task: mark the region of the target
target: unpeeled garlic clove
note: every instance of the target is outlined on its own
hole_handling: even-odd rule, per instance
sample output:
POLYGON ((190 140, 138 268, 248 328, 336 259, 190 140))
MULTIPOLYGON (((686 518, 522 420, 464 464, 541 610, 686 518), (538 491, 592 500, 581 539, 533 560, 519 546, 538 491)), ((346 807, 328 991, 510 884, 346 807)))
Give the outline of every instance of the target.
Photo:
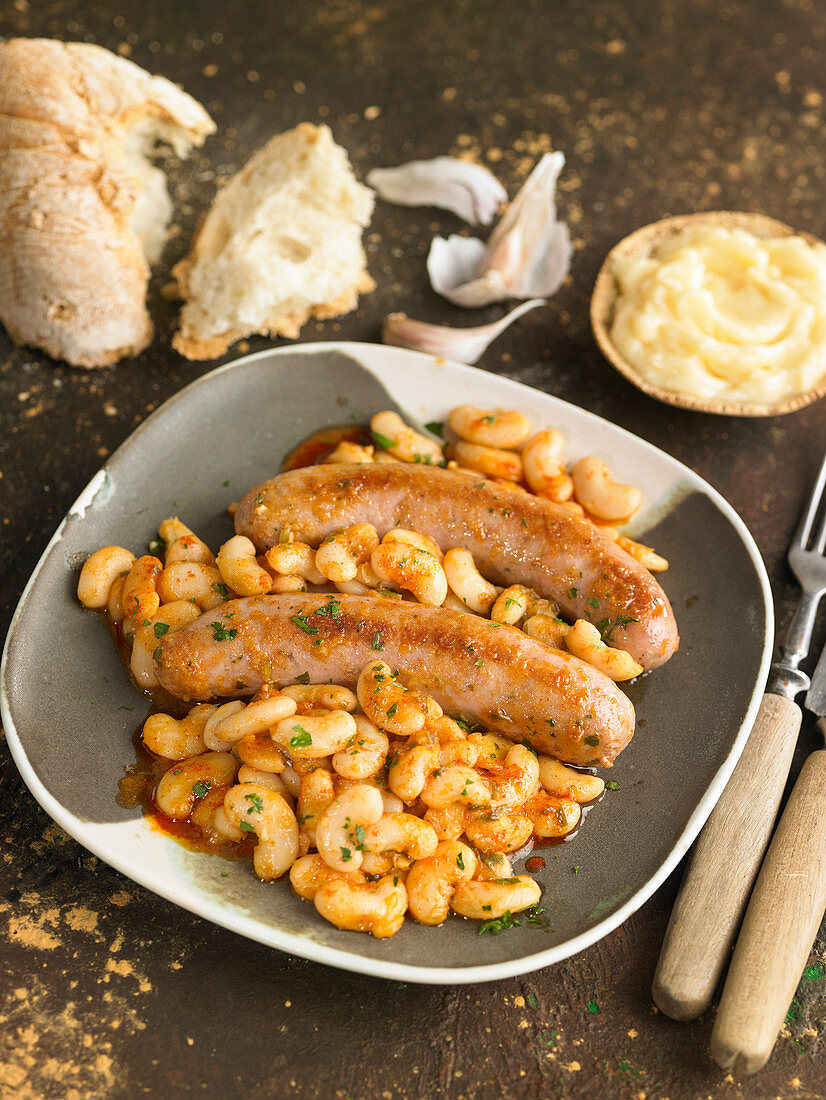
POLYGON ((395 168, 375 169, 368 173, 367 182, 385 201, 406 206, 434 206, 452 211, 471 225, 490 225, 503 202, 507 201, 507 193, 502 185, 488 169, 481 165, 449 156, 441 156, 428 160, 412 161, 395 168))
POLYGON ((405 313, 390 313, 385 319, 382 335, 385 344, 411 349, 468 364, 476 363, 491 343, 516 320, 529 311, 547 303, 542 299, 533 299, 515 308, 496 322, 468 328, 456 328, 419 321, 408 317, 405 313))
POLYGON ((427 265, 432 287, 440 294, 456 304, 469 309, 509 298, 547 297, 556 292, 570 269, 572 247, 566 223, 557 221, 555 198, 556 183, 565 161, 563 153, 557 152, 542 157, 492 233, 486 246, 481 241, 453 236, 447 240, 436 238, 431 246, 427 265))

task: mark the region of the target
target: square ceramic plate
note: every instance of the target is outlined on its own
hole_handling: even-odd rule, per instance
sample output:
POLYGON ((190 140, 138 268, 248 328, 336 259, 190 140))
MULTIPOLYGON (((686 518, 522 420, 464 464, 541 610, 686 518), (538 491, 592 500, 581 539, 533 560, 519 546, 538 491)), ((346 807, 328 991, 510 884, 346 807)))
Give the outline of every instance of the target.
POLYGON ((213 922, 280 949, 331 965, 404 981, 457 983, 495 979, 537 969, 580 951, 616 927, 650 896, 686 852, 714 805, 745 744, 765 682, 774 634, 768 579, 753 540, 731 507, 690 470, 642 440, 572 405, 495 375, 403 350, 364 344, 312 344, 259 353, 218 369, 178 393, 136 430, 88 485, 48 546, 19 603, 6 645, 0 679, 2 715, 10 748, 27 785, 45 810, 80 843, 133 880, 213 922), (672 562, 662 579, 680 626, 681 648, 671 662, 628 688, 638 713, 637 733, 611 772, 620 790, 608 792, 572 841, 546 851, 547 866, 537 877, 543 889, 544 917, 495 937, 478 935, 478 924, 453 917, 437 930, 408 921, 391 941, 340 931, 291 893, 286 881, 262 885, 247 864, 187 850, 135 811, 117 806, 118 781, 135 756, 130 737, 149 707, 130 681, 99 617, 79 606, 75 594, 79 565, 95 548, 116 542, 141 553, 163 517, 177 513, 214 548, 233 532, 225 507, 278 470, 285 452, 324 425, 366 420, 379 409, 394 408, 412 422, 439 421, 458 403, 519 408, 538 426, 554 425, 566 436, 568 458, 594 453, 607 459, 618 478, 641 486, 645 502, 634 528, 672 562))

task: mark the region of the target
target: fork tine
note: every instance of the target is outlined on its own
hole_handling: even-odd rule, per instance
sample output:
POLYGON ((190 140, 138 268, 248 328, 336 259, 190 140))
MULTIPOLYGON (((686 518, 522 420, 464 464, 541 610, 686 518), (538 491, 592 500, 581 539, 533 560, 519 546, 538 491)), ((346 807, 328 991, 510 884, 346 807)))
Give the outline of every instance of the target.
MULTIPOLYGON (((826 487, 826 454, 825 454, 818 473, 812 492, 798 526, 793 543, 802 549, 806 548, 812 526, 823 498, 826 487)), ((819 551, 823 550, 826 537, 826 516, 815 540, 819 542, 819 551)))
POLYGON ((826 545, 826 511, 821 521, 818 529, 812 539, 812 547, 815 552, 822 554, 826 545))

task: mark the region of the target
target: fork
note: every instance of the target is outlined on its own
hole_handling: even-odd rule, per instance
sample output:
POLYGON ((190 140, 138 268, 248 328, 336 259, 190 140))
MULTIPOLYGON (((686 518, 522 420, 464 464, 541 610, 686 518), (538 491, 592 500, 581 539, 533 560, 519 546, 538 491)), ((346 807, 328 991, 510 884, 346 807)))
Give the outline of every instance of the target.
POLYGON ((802 711, 793 698, 810 686, 809 677, 798 667, 808 654, 818 604, 826 589, 826 513, 815 523, 826 502, 826 459, 825 455, 811 495, 802 515, 788 553, 789 564, 803 591, 771 672, 768 685, 744 751, 724 791, 694 847, 670 919, 653 982, 652 995, 660 1010, 677 1020, 694 1019, 708 1008, 723 970, 774 825, 801 724, 802 711))

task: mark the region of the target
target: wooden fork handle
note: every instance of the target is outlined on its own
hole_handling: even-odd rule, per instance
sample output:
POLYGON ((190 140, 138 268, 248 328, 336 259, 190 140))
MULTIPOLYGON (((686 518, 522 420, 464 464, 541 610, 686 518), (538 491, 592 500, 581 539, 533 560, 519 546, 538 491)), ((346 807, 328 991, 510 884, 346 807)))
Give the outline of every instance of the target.
POLYGON ((804 765, 773 838, 750 901, 733 956, 711 1038, 711 1052, 720 1066, 736 1073, 754 1073, 767 1062, 804 968, 826 906, 826 749, 812 753, 804 765))
POLYGON ((801 709, 791 700, 780 695, 765 694, 741 759, 696 843, 669 922, 653 982, 652 995, 659 1009, 676 1020, 694 1019, 708 1008, 724 967, 771 833, 788 774, 801 720, 801 709))

